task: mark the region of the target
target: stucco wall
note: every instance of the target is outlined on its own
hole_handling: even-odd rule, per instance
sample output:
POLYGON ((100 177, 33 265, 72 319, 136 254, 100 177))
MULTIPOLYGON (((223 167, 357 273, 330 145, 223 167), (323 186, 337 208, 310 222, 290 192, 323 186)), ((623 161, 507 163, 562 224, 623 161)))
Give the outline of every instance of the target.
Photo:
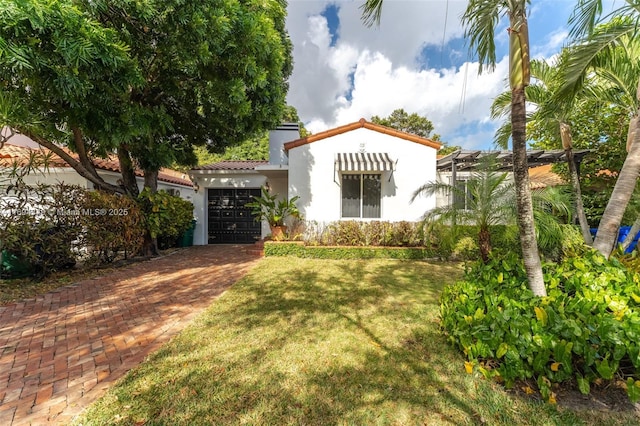
POLYGON ((364 151, 371 153, 388 153, 392 160, 397 160, 396 169, 393 173, 384 171, 382 178, 381 218, 376 220, 397 221, 405 220, 418 221, 425 212, 435 207, 435 197, 419 197, 411 204, 411 198, 415 190, 423 183, 436 180, 436 149, 368 129, 361 128, 291 149, 289 153, 289 197, 300 196, 298 205, 305 219, 321 222, 341 220, 341 193, 339 172, 334 171, 335 154, 364 151))
POLYGON ((72 168, 51 168, 46 171, 35 171, 24 177, 25 184, 34 185, 45 183, 50 184, 57 184, 62 183, 68 185, 77 185, 84 188, 90 188, 86 179, 81 176, 72 168))

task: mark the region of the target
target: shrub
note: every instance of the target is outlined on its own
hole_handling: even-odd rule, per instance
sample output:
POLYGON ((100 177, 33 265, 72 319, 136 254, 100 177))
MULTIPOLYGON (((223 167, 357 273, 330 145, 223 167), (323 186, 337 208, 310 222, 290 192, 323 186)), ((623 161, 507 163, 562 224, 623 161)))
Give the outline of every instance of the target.
MULTIPOLYGON (((74 266, 82 229, 80 217, 77 213, 77 207, 86 191, 80 187, 62 184, 29 186, 20 181, 8 188, 7 195, 0 200, 0 242, 5 260, 9 259, 23 266, 21 272, 33 274, 41 278, 55 270, 74 266)), ((4 261, 2 275, 14 276, 4 261)))
POLYGON ((468 359, 466 366, 470 371, 474 367, 486 376, 502 380, 510 388, 517 380, 535 379, 542 396, 550 402, 556 398, 551 391, 551 384, 574 380, 583 393, 588 393, 593 382, 600 379, 610 380, 616 377, 625 379, 628 396, 634 401, 640 400, 640 275, 629 271, 615 259, 609 261, 591 249, 581 257, 567 258, 557 265, 549 263, 543 267, 549 296, 541 298, 535 297, 528 288, 525 271, 520 260, 514 255, 491 258, 487 265, 477 264, 467 272, 464 280, 446 288, 441 297, 441 312, 442 324, 451 341, 463 351, 468 359))
POLYGON ((431 257, 432 253, 423 248, 415 247, 374 247, 352 246, 348 247, 332 246, 306 246, 302 243, 298 242, 266 242, 264 248, 265 256, 294 256, 304 258, 329 259, 365 259, 380 258, 403 259, 425 259, 431 257))
POLYGON ((143 246, 145 227, 144 217, 136 201, 130 197, 96 191, 87 191, 83 205, 84 210, 81 216, 85 231, 84 241, 89 262, 102 263, 108 263, 112 262, 121 256, 125 258, 139 254, 143 246))
POLYGON ((316 245, 364 246, 417 247, 422 246, 424 237, 421 223, 409 222, 363 221, 337 221, 326 225, 315 222, 307 223, 304 240, 307 244, 316 245))
POLYGON ((163 190, 152 192, 146 187, 140 194, 138 199, 145 217, 145 224, 152 238, 164 237, 171 238, 176 238, 183 234, 192 225, 193 215, 193 204, 190 202, 179 197, 171 195, 167 192, 163 190))
POLYGON ((630 270, 640 274, 640 257, 638 249, 633 250, 631 253, 623 253, 619 248, 614 251, 613 255, 626 267, 630 270))
POLYGON ((459 239, 455 245, 451 256, 455 259, 464 260, 471 260, 479 258, 479 249, 477 244, 474 238, 466 236, 459 239))

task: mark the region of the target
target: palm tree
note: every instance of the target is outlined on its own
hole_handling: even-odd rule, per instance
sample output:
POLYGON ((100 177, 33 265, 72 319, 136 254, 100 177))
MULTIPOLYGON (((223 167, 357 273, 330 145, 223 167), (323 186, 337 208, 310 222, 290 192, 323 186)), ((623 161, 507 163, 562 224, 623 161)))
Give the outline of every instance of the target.
MULTIPOLYGON (((492 250, 491 235, 490 230, 493 226, 513 224, 517 216, 515 206, 515 186, 513 181, 509 179, 507 173, 497 171, 497 164, 492 156, 481 157, 478 169, 470 175, 463 185, 458 182, 446 183, 437 181, 425 183, 414 192, 412 201, 421 195, 430 196, 440 193, 449 197, 454 202, 433 209, 425 214, 425 220, 443 222, 454 227, 459 224, 474 225, 478 228, 477 240, 482 261, 486 263, 492 250)), ((565 192, 549 187, 534 192, 535 215, 538 235, 543 236, 542 240, 549 242, 562 233, 558 220, 551 212, 568 217, 570 213, 565 192)))
POLYGON ((412 201, 421 195, 430 196, 440 193, 454 200, 452 203, 430 210, 425 216, 425 221, 432 221, 436 220, 448 223, 455 227, 457 223, 472 224, 478 227, 478 246, 482 262, 488 262, 490 253, 492 249, 490 230, 492 226, 509 223, 512 217, 510 204, 508 200, 513 201, 512 193, 513 189, 512 183, 507 181, 507 173, 499 173, 492 167, 487 165, 470 176, 462 186, 459 182, 453 182, 449 184, 442 182, 428 182, 418 188, 413 194, 412 201), (463 207, 459 205, 458 201, 463 201, 463 207))
POLYGON ((640 81, 638 71, 638 30, 640 23, 640 0, 626 0, 625 4, 606 17, 615 16, 624 17, 620 19, 614 19, 605 26, 596 26, 601 18, 602 8, 602 0, 580 0, 570 21, 573 25, 572 34, 581 37, 575 46, 571 48, 564 75, 565 83, 560 89, 556 97, 561 100, 572 97, 581 89, 585 80, 594 71, 598 78, 609 83, 610 88, 617 88, 619 93, 628 103, 630 118, 627 145, 628 153, 600 222, 593 246, 605 256, 609 257, 614 247, 624 212, 633 193, 640 170, 640 81), (624 82, 619 80, 619 75, 625 75, 632 80, 630 85, 626 78, 624 82), (614 75, 608 71, 613 68, 623 72, 614 75))
MULTIPOLYGON (((579 176, 574 158, 573 147, 569 117, 574 104, 573 99, 560 105, 552 102, 561 69, 558 65, 552 65, 543 60, 532 60, 531 65, 531 73, 535 81, 525 89, 527 102, 537 105, 537 109, 527 114, 527 122, 552 128, 560 141, 565 152, 574 198, 574 206, 584 241, 589 245, 593 244, 590 228, 585 213, 582 198, 579 176)), ((505 91, 494 99, 491 109, 491 115, 494 119, 506 116, 509 112, 511 101, 511 91, 505 91)), ((497 130, 494 139, 494 143, 501 148, 506 149, 511 132, 511 122, 505 121, 503 125, 497 130)))
MULTIPOLYGON (((516 205, 518 213, 517 219, 523 256, 523 260, 530 288, 536 296, 546 296, 540 257, 536 239, 533 208, 528 172, 526 145, 526 122, 525 87, 529 85, 530 76, 529 67, 529 52, 528 29, 526 10, 529 0, 470 0, 462 17, 462 22, 465 27, 465 37, 469 37, 471 49, 477 52, 480 65, 479 72, 483 72, 484 66, 495 69, 496 61, 494 34, 502 14, 508 15, 510 23, 509 32, 510 47, 509 52, 510 65, 509 78, 512 94, 511 111, 514 183, 516 190, 516 205)), ((367 0, 363 7, 363 20, 369 25, 380 22, 383 0, 367 0)))

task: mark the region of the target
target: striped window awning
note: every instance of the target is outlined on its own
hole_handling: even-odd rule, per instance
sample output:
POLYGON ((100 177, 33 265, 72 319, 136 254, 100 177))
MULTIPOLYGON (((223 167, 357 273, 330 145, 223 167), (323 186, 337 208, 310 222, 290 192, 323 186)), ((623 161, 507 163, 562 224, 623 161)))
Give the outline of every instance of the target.
POLYGON ((336 169, 340 171, 395 171, 395 162, 390 158, 388 153, 336 153, 335 163, 336 169))

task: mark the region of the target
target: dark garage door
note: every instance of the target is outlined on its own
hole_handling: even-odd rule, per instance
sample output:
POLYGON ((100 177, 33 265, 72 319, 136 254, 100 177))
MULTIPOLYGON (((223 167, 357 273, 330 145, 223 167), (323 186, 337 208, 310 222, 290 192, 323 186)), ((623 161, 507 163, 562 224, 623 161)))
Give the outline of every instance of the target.
POLYGON ((261 224, 255 221, 250 208, 246 208, 245 204, 253 201, 253 196, 260 196, 260 189, 234 188, 226 188, 222 189, 208 189, 208 244, 227 244, 231 243, 248 244, 253 243, 261 238, 261 224))

